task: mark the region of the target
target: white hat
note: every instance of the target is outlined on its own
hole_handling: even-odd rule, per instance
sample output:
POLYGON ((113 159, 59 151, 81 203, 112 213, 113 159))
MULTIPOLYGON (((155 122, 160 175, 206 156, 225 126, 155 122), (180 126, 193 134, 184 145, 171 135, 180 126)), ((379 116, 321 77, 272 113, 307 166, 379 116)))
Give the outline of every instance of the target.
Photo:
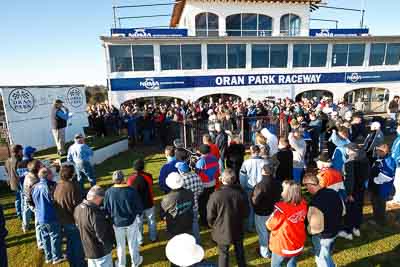
POLYGON ((372 122, 370 126, 371 128, 371 130, 377 130, 381 128, 381 124, 379 122, 375 121, 376 122, 372 122))
POLYGON ((266 138, 271 135, 268 129, 267 128, 263 128, 260 133, 266 138))
POLYGON ((209 109, 207 113, 209 114, 207 115, 210 115, 214 113, 215 112, 211 109, 209 109))
POLYGON ((176 172, 173 172, 169 174, 166 179, 166 185, 173 190, 182 188, 184 183, 183 178, 180 174, 176 172))
POLYGON ((187 234, 181 234, 173 237, 167 244, 165 249, 166 253, 166 256, 170 262, 174 264, 179 266, 184 267, 190 266, 200 262, 204 257, 204 251, 202 247, 196 244, 195 238, 191 235, 187 234))

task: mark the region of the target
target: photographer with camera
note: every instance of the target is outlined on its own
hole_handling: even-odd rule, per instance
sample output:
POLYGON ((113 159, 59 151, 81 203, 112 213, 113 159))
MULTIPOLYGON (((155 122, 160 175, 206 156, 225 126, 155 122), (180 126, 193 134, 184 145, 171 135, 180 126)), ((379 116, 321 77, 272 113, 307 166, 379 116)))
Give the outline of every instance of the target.
POLYGON ((51 121, 53 137, 54 137, 57 148, 57 151, 59 155, 64 155, 65 153, 65 130, 67 126, 67 121, 69 117, 69 112, 68 108, 63 105, 63 101, 59 99, 57 99, 56 101, 55 99, 51 112, 51 121))

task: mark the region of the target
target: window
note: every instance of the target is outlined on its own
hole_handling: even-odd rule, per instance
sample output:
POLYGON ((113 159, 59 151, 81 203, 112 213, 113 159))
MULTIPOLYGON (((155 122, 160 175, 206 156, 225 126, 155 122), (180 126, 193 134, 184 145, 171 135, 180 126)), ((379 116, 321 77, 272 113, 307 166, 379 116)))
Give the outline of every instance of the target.
POLYGON ((134 64, 133 70, 136 71, 154 71, 154 63, 153 46, 151 45, 138 45, 132 47, 133 57, 133 66, 134 64))
POLYGON ((309 67, 310 61, 310 45, 308 44, 295 44, 293 50, 293 67, 309 67))
POLYGON ((265 15, 246 13, 242 14, 236 14, 226 17, 226 30, 228 36, 272 36, 272 18, 265 15))
POLYGON ((311 67, 326 67, 327 59, 327 53, 328 45, 326 44, 312 44, 311 47, 311 67))
POLYGON ((195 45, 182 45, 181 47, 182 61, 182 69, 186 70, 195 69, 201 69, 201 45, 193 44, 195 45))
POLYGON ((177 70, 181 69, 180 45, 161 45, 160 48, 161 66, 161 70, 177 70))
POLYGON ((386 58, 385 63, 387 65, 398 65, 400 61, 400 43, 388 43, 387 46, 386 58))
POLYGON ((218 16, 212 13, 199 13, 195 18, 196 32, 196 36, 218 36, 218 32, 219 26, 218 16))
POLYGON ((348 65, 349 66, 363 66, 364 61, 365 49, 365 45, 363 44, 350 44, 349 46, 348 65))
POLYGON ((284 44, 274 44, 270 46, 270 67, 273 68, 285 68, 287 67, 288 53, 288 45, 284 44))
POLYGON ((332 65, 333 66, 347 66, 348 44, 336 44, 333 46, 332 65))
POLYGON ((228 44, 228 67, 229 69, 234 68, 245 68, 246 66, 246 45, 244 44, 228 44))
POLYGON ((301 20, 300 17, 294 14, 286 14, 281 17, 280 22, 280 29, 281 35, 288 36, 295 36, 300 35, 301 24, 301 20))
POLYGON ((208 44, 207 47, 207 51, 208 69, 225 69, 226 67, 226 45, 224 44, 208 44))
POLYGON ((384 43, 374 43, 372 44, 371 45, 370 56, 369 61, 369 65, 372 66, 383 65, 385 57, 386 48, 386 44, 384 43))
POLYGON ((110 57, 111 71, 113 72, 132 71, 132 55, 131 46, 110 46, 109 49, 110 57))
POLYGON ((270 45, 265 44, 258 44, 256 45, 252 45, 252 68, 269 68, 269 61, 270 45))

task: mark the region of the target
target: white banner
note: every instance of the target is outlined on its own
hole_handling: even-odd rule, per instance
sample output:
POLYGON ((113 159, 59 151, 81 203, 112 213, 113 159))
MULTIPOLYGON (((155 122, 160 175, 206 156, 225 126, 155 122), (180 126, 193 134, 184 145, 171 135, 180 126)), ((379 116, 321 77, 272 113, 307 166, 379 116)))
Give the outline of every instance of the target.
POLYGON ((50 147, 55 146, 51 131, 51 121, 50 117, 52 105, 56 99, 61 99, 72 115, 68 122, 66 133, 66 140, 72 140, 75 133, 83 133, 83 127, 88 126, 86 107, 85 87, 82 85, 67 85, 65 86, 38 86, 16 87, 5 87, 1 88, 6 119, 9 132, 10 138, 12 144, 20 144, 24 146, 30 145, 38 149, 44 149, 50 147))

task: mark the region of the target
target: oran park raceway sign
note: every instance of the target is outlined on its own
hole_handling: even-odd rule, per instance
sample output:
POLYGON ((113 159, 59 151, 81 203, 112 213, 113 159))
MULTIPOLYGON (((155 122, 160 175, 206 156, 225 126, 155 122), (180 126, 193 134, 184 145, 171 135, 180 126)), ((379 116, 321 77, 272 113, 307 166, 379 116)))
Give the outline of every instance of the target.
POLYGON ((201 76, 186 76, 164 77, 125 78, 121 78, 111 79, 111 91, 141 90, 177 89, 191 88, 235 86, 255 86, 278 85, 301 84, 348 83, 379 82, 386 81, 400 81, 400 71, 384 71, 382 72, 354 72, 348 73, 344 72, 332 73, 307 73, 285 74, 257 74, 235 75, 201 76))

